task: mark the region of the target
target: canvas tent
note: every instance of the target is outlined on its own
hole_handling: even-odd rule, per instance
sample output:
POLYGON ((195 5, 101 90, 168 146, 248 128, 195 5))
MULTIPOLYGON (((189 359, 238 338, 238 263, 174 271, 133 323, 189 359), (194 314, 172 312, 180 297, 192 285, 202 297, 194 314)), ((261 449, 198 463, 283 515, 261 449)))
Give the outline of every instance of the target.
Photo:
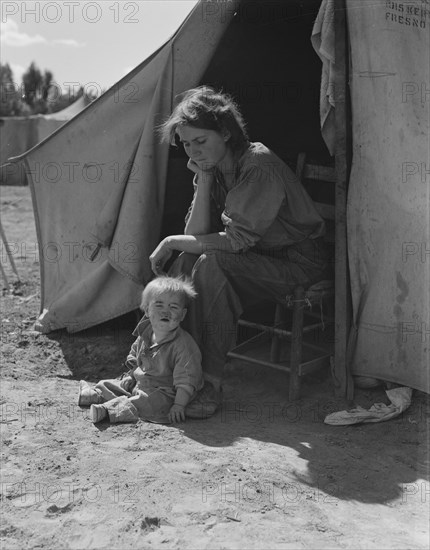
POLYGON ((200 1, 173 38, 64 127, 23 157, 32 190, 40 250, 42 281, 42 312, 38 324, 44 332, 62 328, 76 332, 138 308, 140 291, 152 276, 148 256, 164 234, 182 232, 182 219, 191 196, 191 180, 183 153, 160 143, 154 130, 171 112, 178 94, 200 83, 212 84, 234 94, 243 109, 252 140, 262 141, 292 165, 301 150, 323 165, 333 160, 320 132, 320 115, 325 113, 323 134, 334 149, 338 179, 336 190, 337 225, 336 292, 336 372, 341 375, 351 366, 355 373, 378 377, 428 392, 428 371, 429 283, 429 258, 421 253, 428 248, 428 99, 419 95, 420 85, 429 81, 429 30, 427 1, 392 2, 357 0, 260 1, 214 2, 200 1), (348 139, 344 83, 348 76, 351 86, 352 138, 353 154, 346 213, 348 139), (317 56, 311 42, 312 29, 320 7, 323 11, 320 36, 313 37, 319 48, 317 56), (324 113, 319 111, 321 69, 329 86, 321 91, 329 102, 324 113), (408 102, 402 102, 402 84, 411 83, 408 102), (333 39, 328 33, 335 32, 336 63, 333 58, 333 39), (350 54, 349 76, 344 71, 349 48, 350 54), (346 250, 346 225, 348 229, 349 277, 346 250), (347 307, 349 293, 352 297, 352 318, 347 307), (352 324, 348 351, 345 339, 352 324), (348 48, 342 39, 348 27, 348 48))
POLYGON ((26 185, 25 171, 18 165, 7 162, 10 157, 14 157, 23 153, 42 141, 69 120, 75 116, 85 108, 91 101, 89 97, 83 95, 67 107, 59 112, 43 115, 42 114, 29 116, 3 117, 0 120, 0 184, 11 185, 26 185))
POLYGON ((430 136, 430 1, 390 2, 360 2, 346 0, 351 50, 351 86, 353 159, 348 194, 348 246, 353 306, 353 325, 350 337, 349 350, 353 372, 367 376, 373 376, 429 392, 430 348, 430 136))

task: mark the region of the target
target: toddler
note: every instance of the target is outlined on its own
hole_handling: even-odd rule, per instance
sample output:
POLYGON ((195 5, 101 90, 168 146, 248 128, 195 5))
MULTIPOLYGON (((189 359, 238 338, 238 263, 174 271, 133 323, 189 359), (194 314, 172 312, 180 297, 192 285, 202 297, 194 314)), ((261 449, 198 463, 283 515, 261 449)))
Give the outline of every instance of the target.
POLYGON ((102 380, 92 387, 85 381, 80 382, 79 406, 90 406, 90 419, 95 423, 108 418, 111 423, 126 422, 134 422, 141 418, 148 421, 164 423, 185 421, 185 407, 193 399, 204 384, 201 365, 201 353, 194 339, 179 326, 187 313, 187 305, 196 295, 192 283, 179 278, 160 276, 148 283, 142 294, 141 307, 145 314, 133 333, 137 338, 133 344, 127 358, 126 365, 130 370, 119 379, 102 380))

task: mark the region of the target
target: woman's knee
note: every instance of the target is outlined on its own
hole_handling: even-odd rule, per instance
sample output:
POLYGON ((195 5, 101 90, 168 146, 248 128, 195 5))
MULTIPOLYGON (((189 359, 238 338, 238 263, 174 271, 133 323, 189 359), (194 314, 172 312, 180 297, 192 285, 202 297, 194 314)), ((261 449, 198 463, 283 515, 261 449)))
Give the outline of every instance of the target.
POLYGON ((197 261, 193 270, 198 270, 203 271, 209 275, 212 273, 221 272, 228 277, 232 276, 234 278, 235 275, 244 272, 249 275, 254 266, 254 262, 249 262, 245 254, 236 253, 223 251, 224 250, 216 250, 209 253, 202 254, 197 261))
POLYGON ((194 265, 192 272, 193 280, 197 277, 203 277, 207 280, 214 277, 217 272, 220 268, 219 255, 215 252, 208 253, 204 253, 200 255, 194 265))
POLYGON ((182 252, 176 259, 172 265, 169 270, 169 275, 172 276, 177 277, 181 275, 186 275, 190 276, 192 272, 194 265, 200 256, 192 254, 182 252))

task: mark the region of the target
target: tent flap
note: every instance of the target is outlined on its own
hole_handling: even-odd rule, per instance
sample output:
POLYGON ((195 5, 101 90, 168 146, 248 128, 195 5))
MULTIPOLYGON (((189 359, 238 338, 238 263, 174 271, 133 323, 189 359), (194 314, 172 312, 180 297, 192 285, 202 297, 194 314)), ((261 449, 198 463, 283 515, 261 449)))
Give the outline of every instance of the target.
POLYGON ((234 5, 221 17, 203 1, 197 5, 175 35, 161 48, 52 136, 28 152, 25 157, 28 178, 31 186, 41 258, 42 310, 38 328, 44 332, 65 327, 74 332, 113 318, 139 307, 141 290, 152 277, 148 256, 159 241, 163 214, 169 144, 160 144, 156 129, 171 112, 175 96, 199 83, 219 41, 234 14, 234 5))
POLYGON ((375 2, 346 0, 351 49, 351 90, 353 129, 353 158, 348 200, 348 240, 353 306, 353 325, 350 350, 354 374, 378 378, 429 392, 430 264, 428 253, 430 248, 429 237, 430 202, 429 197, 429 102, 420 85, 429 82, 430 54, 430 11, 423 9, 422 1, 398 2, 375 2))

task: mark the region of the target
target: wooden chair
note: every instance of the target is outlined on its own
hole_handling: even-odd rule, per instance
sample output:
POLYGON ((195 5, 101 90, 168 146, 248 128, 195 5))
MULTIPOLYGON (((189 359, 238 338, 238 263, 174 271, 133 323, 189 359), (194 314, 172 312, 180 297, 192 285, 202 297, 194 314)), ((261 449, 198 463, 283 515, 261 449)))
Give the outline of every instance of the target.
MULTIPOLYGON (((324 315, 323 307, 329 298, 334 298, 334 274, 333 279, 320 281, 307 288, 298 285, 291 295, 287 295, 281 303, 276 303, 274 322, 269 325, 240 319, 238 325, 253 330, 258 333, 237 346, 228 353, 228 357, 289 372, 289 400, 293 401, 299 398, 301 377, 323 367, 330 365, 330 358, 333 354, 333 339, 329 337, 327 342, 315 342, 315 331, 326 330, 329 325, 334 325, 334 317, 324 315), (312 311, 313 305, 321 309, 317 312, 312 311)), ((305 154, 301 153, 298 157, 296 173, 311 195, 317 209, 326 222, 327 228, 325 239, 334 255, 334 221, 335 217, 334 196, 335 170, 331 167, 305 163, 305 154)))

